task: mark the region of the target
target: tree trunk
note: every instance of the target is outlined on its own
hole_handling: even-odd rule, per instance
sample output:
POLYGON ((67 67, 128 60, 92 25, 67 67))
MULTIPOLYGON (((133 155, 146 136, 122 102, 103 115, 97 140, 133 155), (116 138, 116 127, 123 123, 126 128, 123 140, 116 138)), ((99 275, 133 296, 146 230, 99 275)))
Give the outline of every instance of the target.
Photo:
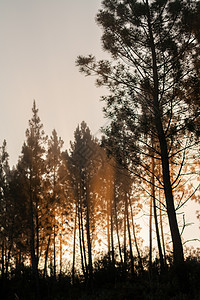
POLYGON ((162 245, 163 249, 164 261, 165 267, 166 265, 166 256, 165 243, 164 236, 163 225, 162 216, 161 201, 160 204, 160 208, 159 206, 160 210, 160 225, 161 231, 162 245))
MULTIPOLYGON (((75 219, 74 222, 74 233, 73 248, 73 257, 72 272, 72 283, 74 286, 75 280, 75 261, 76 245, 76 228, 77 220, 78 206, 76 205, 75 219)), ((82 260, 82 257, 81 258, 82 260)))
POLYGON ((10 245, 8 251, 8 253, 6 261, 6 278, 8 278, 8 272, 11 255, 11 252, 13 244, 13 238, 11 238, 10 245))
MULTIPOLYGON (((166 268, 166 257, 165 242, 164 238, 163 223, 162 213, 161 200, 161 192, 159 187, 159 201, 160 217, 160 226, 161 232, 162 246, 163 248, 164 262, 166 268)), ((159 178, 160 176, 160 164, 159 166, 159 178)))
POLYGON ((89 282, 90 280, 89 285, 91 282, 93 274, 92 261, 92 247, 91 243, 90 228, 90 220, 89 205, 88 203, 89 199, 88 186, 85 194, 86 198, 85 200, 86 206, 86 224, 87 236, 88 252, 88 260, 89 282))
POLYGON ((117 238, 118 242, 119 252, 121 263, 122 265, 123 263, 122 254, 120 241, 119 232, 118 224, 117 213, 116 200, 114 195, 114 201, 115 217, 115 222, 116 228, 117 238))
POLYGON ((125 206, 127 221, 127 227, 128 231, 129 243, 130 252, 131 268, 131 273, 133 277, 134 274, 134 262, 133 258, 132 245, 131 237, 130 226, 128 212, 128 208, 127 195, 125 195, 126 199, 125 197, 125 206))
POLYGON ((38 207, 37 209, 38 205, 38 201, 36 201, 36 218, 35 216, 36 220, 36 259, 37 267, 38 269, 39 259, 39 224, 38 211, 38 207))
POLYGON ((80 249, 81 261, 82 271, 85 278, 86 275, 84 263, 83 253, 82 244, 82 240, 81 236, 82 236, 81 232, 81 228, 80 215, 80 211, 78 214, 79 230, 79 241, 80 249))
POLYGON ((152 269, 152 197, 150 197, 150 208, 149 223, 149 272, 151 275, 152 269))
POLYGON ((123 248, 124 252, 124 268, 126 271, 127 263, 127 256, 126 241, 126 228, 127 214, 126 216, 127 212, 126 205, 125 203, 124 218, 124 250, 123 248))
POLYGON ((54 227, 53 232, 53 275, 55 279, 56 277, 56 226, 55 215, 54 217, 54 225, 53 229, 54 227))
POLYGON ((151 185, 151 195, 153 203, 154 219, 155 223, 156 233, 158 247, 160 262, 161 271, 165 270, 164 269, 164 263, 162 251, 160 239, 159 229, 158 224, 157 213, 156 206, 155 189, 155 177, 154 179, 155 165, 154 156, 152 152, 152 162, 151 185))
POLYGON ((140 269, 143 273, 143 268, 142 259, 140 253, 139 247, 138 246, 136 234, 134 221, 133 216, 132 206, 131 204, 130 197, 128 198, 129 200, 129 204, 131 212, 132 225, 133 231, 133 235, 136 249, 138 257, 140 269))
POLYGON ((162 169, 164 188, 165 195, 166 201, 167 211, 172 239, 173 246, 173 250, 174 264, 179 264, 184 262, 183 248, 180 234, 177 221, 172 190, 171 182, 170 178, 169 159, 168 152, 167 143, 164 131, 161 117, 161 113, 159 105, 159 85, 158 80, 157 61, 154 41, 151 24, 151 19, 148 0, 146 0, 147 8, 148 25, 149 35, 149 39, 152 56, 153 66, 153 71, 154 89, 153 98, 154 112, 155 124, 158 136, 160 147, 161 153, 162 169))
POLYGON ((109 261, 110 259, 110 204, 109 206, 110 202, 109 200, 110 200, 107 196, 107 243, 108 251, 109 261))
POLYGON ((113 217, 112 208, 112 204, 111 206, 111 253, 112 263, 114 267, 115 265, 115 257, 114 248, 114 244, 113 229, 113 217))
POLYGON ((61 213, 61 226, 60 241, 60 268, 59 272, 60 270, 60 276, 62 273, 62 265, 63 251, 63 213, 61 213))
POLYGON ((1 272, 1 277, 4 278, 5 274, 5 257, 4 250, 5 246, 4 248, 4 242, 2 238, 2 242, 1 257, 1 263, 2 267, 1 272))
POLYGON ((84 260, 85 270, 85 278, 87 281, 88 275, 88 268, 86 255, 85 242, 84 231, 83 220, 82 205, 82 201, 81 199, 80 212, 80 224, 81 234, 82 250, 84 260))
POLYGON ((43 274, 43 278, 45 278, 46 274, 47 267, 47 263, 49 250, 51 238, 51 234, 50 234, 48 239, 47 248, 45 252, 45 260, 43 274))
POLYGON ((162 165, 163 175, 164 189, 167 207, 167 211, 169 222, 171 234, 172 238, 173 248, 174 263, 176 264, 183 263, 184 261, 183 248, 180 234, 177 221, 175 209, 171 183, 170 178, 169 164, 166 140, 163 139, 164 135, 163 133, 160 140, 162 157, 162 165))
POLYGON ((31 246, 31 260, 33 272, 35 276, 36 284, 36 291, 37 299, 39 300, 41 299, 40 294, 40 289, 39 278, 38 267, 37 258, 35 254, 35 236, 34 223, 33 206, 33 197, 31 185, 31 181, 30 184, 30 216, 31 234, 30 244, 31 246))

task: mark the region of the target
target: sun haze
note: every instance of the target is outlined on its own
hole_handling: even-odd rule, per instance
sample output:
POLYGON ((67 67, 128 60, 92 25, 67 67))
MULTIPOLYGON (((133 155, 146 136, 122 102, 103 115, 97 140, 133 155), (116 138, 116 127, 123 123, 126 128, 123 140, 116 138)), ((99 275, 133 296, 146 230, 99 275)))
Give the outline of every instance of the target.
POLYGON ((68 147, 69 140, 73 139, 73 133, 78 123, 85 119, 94 134, 104 123, 102 105, 99 100, 102 90, 95 87, 93 78, 85 78, 79 72, 75 64, 76 57, 81 54, 86 55, 92 52, 99 58, 103 57, 100 39, 101 31, 95 22, 95 16, 100 6, 100 0, 46 0, 40 1, 20 0, 0 1, 0 35, 1 39, 0 74, 1 87, 0 92, 1 105, 0 118, 3 125, 0 135, 0 141, 7 140, 8 149, 11 165, 16 164, 25 136, 25 131, 28 125, 28 120, 31 116, 31 109, 34 98, 39 109, 39 114, 46 133, 50 135, 54 127, 65 142, 65 147, 68 147))

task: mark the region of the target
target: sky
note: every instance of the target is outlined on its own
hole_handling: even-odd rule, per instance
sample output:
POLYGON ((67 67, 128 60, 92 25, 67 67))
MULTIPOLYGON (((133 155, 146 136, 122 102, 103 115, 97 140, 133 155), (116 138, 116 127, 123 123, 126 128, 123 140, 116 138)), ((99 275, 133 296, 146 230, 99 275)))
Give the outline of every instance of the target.
MULTIPOLYGON (((100 127, 106 124, 102 111, 103 103, 99 101, 100 97, 106 93, 105 89, 95 87, 95 78, 85 77, 81 74, 75 64, 76 59, 78 55, 94 54, 99 59, 105 58, 106 54, 102 50, 100 39, 102 32, 95 22, 95 17, 101 6, 101 0, 0 0, 0 120, 0 146, 5 138, 7 142, 7 149, 10 156, 10 166, 15 165, 21 152, 22 146, 25 139, 25 132, 28 127, 28 121, 32 116, 32 108, 34 99, 39 110, 39 115, 46 134, 50 135, 55 127, 58 134, 64 141, 64 150, 69 148, 69 142, 73 139, 73 135, 76 128, 83 120, 87 123, 93 135, 100 136, 100 127)), ((196 224, 186 227, 185 234, 186 239, 199 238, 198 224, 195 217, 196 205, 193 203, 188 206, 186 218, 187 224, 192 222, 196 224)))
POLYGON ((45 133, 50 136, 54 127, 58 134, 65 142, 64 149, 69 148, 69 141, 73 139, 73 134, 77 126, 84 120, 88 125, 94 135, 99 134, 99 129, 106 121, 103 117, 102 109, 103 103, 99 101, 101 95, 106 94, 102 89, 95 86, 95 79, 80 74, 75 62, 78 55, 94 54, 99 59, 105 57, 105 53, 103 53, 100 39, 102 32, 95 22, 95 15, 101 7, 101 0, 95 0, 5 0, 0 0, 0 101, 1 105, 0 112, 1 127, 0 134, 0 146, 6 138, 11 167, 16 164, 25 138, 25 132, 28 127, 28 121, 32 115, 32 107, 34 98, 39 111, 39 115, 44 127, 45 133))

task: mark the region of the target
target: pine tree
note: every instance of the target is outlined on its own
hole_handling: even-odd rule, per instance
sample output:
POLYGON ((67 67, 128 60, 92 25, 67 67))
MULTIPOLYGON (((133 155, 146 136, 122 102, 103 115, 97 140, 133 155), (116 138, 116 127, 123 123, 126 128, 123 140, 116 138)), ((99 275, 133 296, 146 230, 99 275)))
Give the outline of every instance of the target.
POLYGON ((40 297, 39 283, 38 266, 40 257, 41 249, 40 236, 41 238, 41 228, 42 220, 45 216, 43 214, 42 208, 44 204, 43 193, 43 189, 45 169, 45 149, 46 137, 44 133, 43 126, 38 115, 38 108, 37 110, 35 101, 34 100, 32 111, 33 115, 29 122, 29 127, 26 131, 26 140, 22 148, 22 155, 19 161, 18 167, 21 171, 23 175, 25 185, 23 186, 26 191, 27 202, 28 204, 29 215, 30 237, 29 236, 30 244, 31 262, 32 268, 36 278, 37 290, 37 294, 38 300, 40 297))
POLYGON ((1 148, 0 149, 0 223, 1 228, 0 232, 1 248, 1 273, 2 277, 8 277, 8 269, 11 256, 11 251, 13 247, 14 229, 14 209, 12 201, 10 194, 9 185, 9 176, 10 172, 8 160, 9 156, 6 150, 6 140, 4 140, 1 148))
POLYGON ((52 238, 53 242, 53 263, 54 277, 56 277, 56 244, 57 236, 60 235, 60 245, 61 249, 60 258, 60 273, 62 270, 62 239, 61 228, 64 226, 61 222, 65 203, 61 201, 63 200, 61 187, 60 183, 59 172, 62 162, 62 155, 61 150, 63 145, 63 141, 59 138, 58 138, 56 130, 54 129, 50 138, 48 142, 48 149, 46 161, 48 162, 46 167, 48 176, 47 175, 48 189, 48 197, 47 222, 47 226, 50 229, 48 235, 48 242, 46 252, 46 261, 48 256, 49 244, 52 238), (49 215, 49 208, 52 211, 49 215), (60 228, 60 233, 59 231, 60 228))
MULTIPOLYGON (((78 57, 77 64, 86 75, 98 75, 97 84, 101 86, 106 86, 111 94, 102 98, 106 103, 104 110, 107 117, 111 119, 111 123, 105 131, 107 148, 115 155, 119 162, 129 167, 135 175, 148 181, 146 175, 150 178, 151 170, 149 160, 149 151, 151 150, 161 159, 162 171, 162 181, 164 188, 167 211, 173 246, 174 263, 178 264, 184 262, 183 248, 177 221, 172 190, 172 184, 170 174, 170 161, 171 149, 176 147, 176 137, 181 134, 190 135, 191 140, 190 149, 195 144, 194 135, 188 128, 199 119, 199 109, 196 105, 194 110, 188 110, 188 99, 198 97, 199 85, 199 68, 197 62, 199 58, 199 43, 197 36, 192 30, 190 19, 197 20, 199 1, 171 1, 167 0, 141 1, 114 1, 106 0, 102 2, 102 8, 97 15, 96 21, 103 29, 102 43, 104 49, 112 55, 112 61, 101 61, 97 62, 93 56, 83 57, 78 57), (195 84, 190 85, 191 89, 186 88, 188 82, 195 78, 195 84), (152 138, 158 142, 158 147, 152 148, 152 138)), ((182 143, 183 150, 184 152, 184 143, 182 143)))

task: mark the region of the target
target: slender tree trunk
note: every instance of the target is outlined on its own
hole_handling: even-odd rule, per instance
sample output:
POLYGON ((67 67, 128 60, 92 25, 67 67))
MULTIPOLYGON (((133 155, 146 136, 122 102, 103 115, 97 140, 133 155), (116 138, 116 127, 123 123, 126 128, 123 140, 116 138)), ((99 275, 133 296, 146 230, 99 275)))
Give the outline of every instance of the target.
POLYGON ((152 269, 152 197, 150 197, 150 209, 149 224, 149 271, 151 275, 152 269))
POLYGON ((110 259, 110 204, 109 206, 110 202, 108 197, 107 200, 107 243, 108 251, 109 261, 110 259))
POLYGON ((60 250, 59 248, 60 252, 60 261, 59 262, 60 268, 59 273, 60 271, 60 277, 62 274, 62 248, 63 250, 62 245, 62 234, 60 237, 60 250))
POLYGON ((137 253, 139 262, 140 269, 143 273, 143 267, 142 260, 140 252, 137 241, 135 226, 133 216, 132 206, 131 204, 130 197, 127 199, 129 199, 129 203, 131 214, 132 223, 133 233, 134 240, 137 253))
POLYGON ((86 281, 88 277, 88 270, 87 259, 86 255, 85 242, 84 231, 83 220, 82 205, 82 199, 81 201, 80 214, 80 218, 81 232, 82 248, 84 261, 85 267, 85 271, 86 281))
POLYGON ((117 238, 118 242, 119 252, 121 263, 122 265, 123 263, 122 254, 120 241, 119 232, 118 223, 117 214, 116 199, 114 195, 114 201, 115 217, 115 222, 116 228, 117 238))
POLYGON ((54 213, 53 218, 53 276, 55 280, 56 278, 56 208, 56 191, 55 193, 56 182, 55 165, 55 154, 53 157, 53 215, 54 213))
POLYGON ((54 220, 53 235, 53 275, 55 279, 56 277, 56 222, 55 217, 54 215, 54 220))
POLYGON ((82 248, 84 260, 85 266, 85 278, 87 282, 88 276, 88 267, 86 254, 85 241, 84 232, 83 215, 83 202, 84 192, 82 184, 83 176, 81 169, 79 171, 80 177, 79 194, 79 199, 80 207, 79 205, 80 213, 80 218, 81 232, 82 248))
MULTIPOLYGON (((161 191, 159 187, 159 201, 160 217, 159 215, 160 219, 160 225, 161 233, 162 245, 163 249, 164 261, 165 267, 166 265, 166 257, 165 242, 164 238, 163 223, 162 213, 161 200, 161 191)), ((159 178, 160 176, 160 164, 159 166, 159 178)))
POLYGON ((37 196, 35 196, 36 204, 35 206, 36 210, 36 217, 35 215, 36 223, 36 258, 37 268, 38 270, 39 258, 39 225, 38 210, 38 201, 37 196))
POLYGON ((79 212, 80 208, 79 207, 78 212, 78 217, 79 233, 79 241, 80 249, 81 261, 82 271, 85 278, 86 278, 86 275, 84 263, 83 253, 82 244, 82 240, 81 225, 81 221, 80 210, 79 212))
POLYGON ((34 223, 33 206, 33 197, 31 183, 30 181, 30 217, 31 233, 31 237, 30 241, 31 247, 31 258, 32 268, 35 276, 36 284, 36 289, 37 299, 39 300, 41 299, 40 294, 40 289, 39 278, 38 267, 37 258, 35 254, 35 236, 34 223))
POLYGON ((153 205, 154 217, 156 232, 157 241, 159 254, 160 262, 161 271, 165 270, 164 269, 164 263, 162 251, 160 239, 159 229, 158 224, 157 212, 156 207, 155 188, 155 176, 154 178, 155 170, 155 165, 154 156, 152 152, 152 163, 151 186, 151 194, 153 205))
POLYGON ((16 269, 19 273, 21 276, 22 264, 22 258, 23 260, 22 255, 21 249, 19 249, 19 252, 17 256, 16 257, 16 269))
POLYGON ((92 264, 92 257, 91 242, 90 231, 89 220, 89 216, 88 207, 87 209, 87 213, 86 211, 87 217, 87 235, 88 251, 88 261, 89 273, 89 277, 91 281, 92 279, 92 275, 93 271, 92 264))
POLYGON ((113 229, 113 219, 112 204, 111 207, 111 251, 112 263, 114 267, 115 265, 115 257, 114 248, 114 244, 113 229))
POLYGON ((165 267, 166 265, 166 254, 165 245, 164 234, 163 227, 162 214, 161 201, 160 204, 160 208, 159 206, 160 210, 160 227, 161 231, 162 245, 163 249, 164 261, 165 267))
POLYGON ((49 250, 51 238, 51 234, 50 233, 48 240, 47 247, 45 253, 45 260, 43 274, 43 278, 45 278, 46 274, 47 267, 47 263, 49 250))
POLYGON ((13 238, 11 238, 10 245, 9 246, 8 253, 6 261, 6 278, 8 278, 8 272, 10 261, 11 256, 11 252, 13 244, 13 238))
POLYGON ((60 276, 62 273, 62 265, 63 251, 63 212, 61 215, 61 226, 60 241, 60 276))
POLYGON ((38 268, 39 260, 39 226, 38 217, 38 213, 36 216, 36 260, 37 266, 38 268))
POLYGON ((50 277, 53 277, 54 273, 53 272, 53 264, 52 251, 51 254, 49 258, 50 263, 49 261, 50 271, 50 277))
POLYGON ((126 204, 125 203, 124 218, 124 269, 126 269, 127 263, 127 256, 126 241, 126 228, 127 214, 126 204))
POLYGON ((127 196, 126 194, 125 203, 126 214, 127 220, 127 227, 128 231, 129 243, 130 252, 131 268, 131 273, 133 277, 134 271, 134 262, 132 248, 132 243, 131 236, 130 225, 129 220, 128 207, 127 196))
POLYGON ((2 258, 1 261, 2 268, 1 273, 1 277, 4 278, 5 276, 5 255, 4 250, 5 252, 4 242, 2 238, 2 242, 1 257, 2 258))
POLYGON ((88 264, 89 278, 90 284, 93 276, 92 257, 92 247, 91 243, 90 228, 90 221, 89 202, 88 204, 89 200, 88 185, 85 194, 86 200, 85 198, 86 208, 86 222, 87 236, 88 252, 88 264))
POLYGON ((75 280, 75 261, 76 245, 76 228, 77 220, 78 206, 76 205, 75 219, 74 222, 74 232, 73 247, 73 257, 72 272, 72 283, 74 286, 75 280))
POLYGON ((110 187, 109 185, 110 191, 110 220, 111 224, 110 228, 111 232, 111 250, 112 264, 115 269, 115 258, 114 241, 114 226, 113 214, 114 206, 115 188, 115 178, 113 172, 113 167, 111 167, 110 170, 110 187))
POLYGON ((172 238, 173 248, 174 264, 179 264, 184 262, 184 258, 183 249, 181 238, 178 226, 174 204, 171 182, 170 178, 169 159, 168 152, 167 143, 164 131, 161 117, 161 113, 159 103, 159 88, 158 77, 157 64, 157 60, 154 41, 151 24, 151 18, 149 8, 149 4, 148 0, 146 0, 147 8, 148 25, 150 46, 152 54, 153 68, 154 92, 153 97, 154 111, 155 123, 159 141, 161 153, 163 179, 165 196, 170 229, 172 238))

